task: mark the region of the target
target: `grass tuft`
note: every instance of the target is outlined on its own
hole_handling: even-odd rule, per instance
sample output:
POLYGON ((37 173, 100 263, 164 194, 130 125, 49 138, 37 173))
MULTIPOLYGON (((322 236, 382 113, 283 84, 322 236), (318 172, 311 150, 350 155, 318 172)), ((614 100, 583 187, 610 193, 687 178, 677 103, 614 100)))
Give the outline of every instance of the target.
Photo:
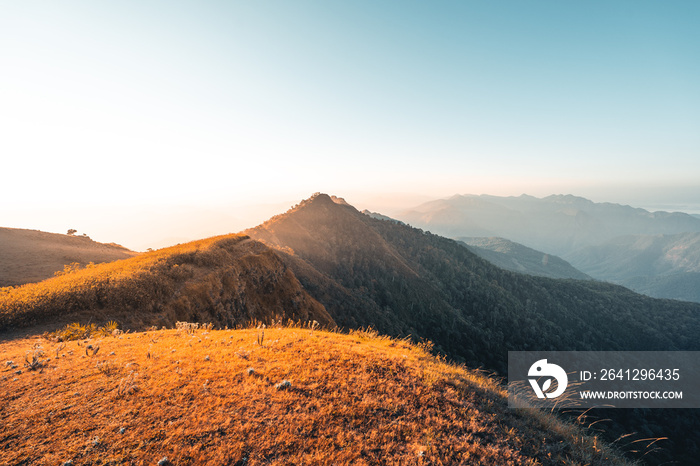
POLYGON ((42 359, 45 354, 42 347, 37 344, 32 350, 28 351, 25 355, 25 366, 28 370, 32 371, 36 371, 43 372, 44 368, 48 366, 48 359, 42 359))

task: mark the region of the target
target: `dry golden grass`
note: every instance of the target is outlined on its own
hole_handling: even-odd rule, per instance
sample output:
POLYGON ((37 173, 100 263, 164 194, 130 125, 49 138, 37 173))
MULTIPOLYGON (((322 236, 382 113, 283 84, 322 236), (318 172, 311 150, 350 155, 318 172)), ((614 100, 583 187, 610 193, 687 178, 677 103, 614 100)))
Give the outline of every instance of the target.
MULTIPOLYGON (((175 265, 184 256, 206 251, 224 237, 215 237, 162 249, 130 258, 73 270, 72 272, 58 275, 38 283, 30 283, 23 286, 0 288, 0 318, 17 320, 24 309, 43 309, 49 305, 71 307, 89 306, 95 298, 87 295, 98 289, 126 287, 133 288, 140 279, 154 278, 159 269, 175 265), (81 299, 89 303, 80 303, 81 299)), ((228 239, 236 241, 241 239, 241 235, 229 235, 228 239)))
POLYGON ((507 408, 503 388, 489 378, 436 359, 424 348, 362 331, 347 335, 303 328, 276 328, 221 331, 183 328, 60 343, 34 338, 0 342, 0 464, 60 465, 69 460, 76 465, 136 464, 153 465, 165 457, 175 465, 215 464, 222 465, 352 464, 451 465, 626 464, 591 437, 545 413, 518 411, 507 408), (23 367, 26 351, 48 360, 41 371, 23 367), (15 369, 4 361, 14 361, 15 369))
POLYGON ((304 292, 293 274, 287 271, 274 253, 264 246, 239 233, 209 238, 142 254, 132 258, 92 266, 76 270, 39 282, 16 287, 0 288, 0 329, 33 325, 45 322, 50 318, 72 315, 72 320, 117 318, 134 326, 157 323, 173 325, 176 320, 215 321, 223 326, 257 319, 261 320, 279 315, 296 320, 303 319, 315 319, 332 326, 332 320, 323 307, 304 292), (282 310, 292 308, 296 312, 287 316, 282 310))
POLYGON ((40 281, 53 276, 54 272, 63 270, 65 265, 75 262, 84 265, 90 262, 98 263, 119 260, 139 254, 115 244, 105 244, 93 241, 87 237, 58 234, 24 229, 4 228, 0 227, 0 287, 40 281))

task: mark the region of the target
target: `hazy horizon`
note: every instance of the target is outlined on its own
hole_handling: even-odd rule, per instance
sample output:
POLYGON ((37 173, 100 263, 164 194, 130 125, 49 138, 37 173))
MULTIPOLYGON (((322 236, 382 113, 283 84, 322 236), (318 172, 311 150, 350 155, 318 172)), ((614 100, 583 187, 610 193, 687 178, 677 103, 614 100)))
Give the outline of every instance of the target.
MULTIPOLYGON (((4 224, 0 227, 31 229, 64 234, 70 228, 76 228, 78 235, 86 234, 95 241, 107 243, 116 243, 135 251, 144 251, 149 248, 155 249, 217 235, 242 231, 256 226, 275 215, 283 213, 314 193, 309 193, 298 198, 275 202, 261 203, 202 206, 188 205, 174 206, 170 205, 110 206, 97 208, 93 206, 73 207, 71 211, 35 211, 27 224, 4 224)), ((365 209, 386 215, 393 216, 427 201, 448 198, 455 195, 495 195, 492 193, 453 193, 447 196, 434 197, 402 193, 388 193, 378 196, 360 194, 345 196, 341 193, 327 192, 327 194, 341 197, 359 210, 365 209)), ((700 203, 675 203, 669 200, 654 207, 633 202, 615 202, 605 198, 595 199, 585 196, 580 196, 598 202, 612 202, 653 211, 683 212, 690 214, 700 214, 700 203)), ((533 195, 528 192, 503 196, 533 195)), ((547 195, 562 194, 578 194, 565 192, 554 192, 547 195)), ((28 212, 24 212, 14 218, 23 219, 28 212)), ((534 196, 540 198, 548 195, 534 196)))
POLYGON ((318 191, 343 197, 357 207, 390 215, 424 201, 469 193, 508 196, 566 194, 651 209, 700 213, 700 57, 700 4, 686 0, 669 4, 629 1, 573 3, 537 2, 320 2, 96 2, 31 0, 0 5, 0 147, 4 176, 0 188, 0 226, 65 233, 71 227, 101 242, 114 242, 139 250, 251 227, 318 191))

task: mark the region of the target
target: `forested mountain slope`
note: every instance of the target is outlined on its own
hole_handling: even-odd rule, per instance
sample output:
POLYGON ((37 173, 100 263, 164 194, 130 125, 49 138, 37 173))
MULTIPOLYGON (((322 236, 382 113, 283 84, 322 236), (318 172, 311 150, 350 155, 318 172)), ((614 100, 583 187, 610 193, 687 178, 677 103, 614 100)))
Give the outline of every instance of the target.
POLYGON ((372 325, 380 331, 393 335, 411 335, 431 339, 439 348, 458 360, 503 370, 508 350, 538 349, 579 350, 700 349, 700 305, 651 299, 614 285, 587 281, 557 280, 513 273, 493 266, 454 241, 393 222, 374 219, 343 203, 337 203, 329 196, 320 194, 246 233, 285 252, 286 259, 308 292, 321 302, 340 326, 372 325))

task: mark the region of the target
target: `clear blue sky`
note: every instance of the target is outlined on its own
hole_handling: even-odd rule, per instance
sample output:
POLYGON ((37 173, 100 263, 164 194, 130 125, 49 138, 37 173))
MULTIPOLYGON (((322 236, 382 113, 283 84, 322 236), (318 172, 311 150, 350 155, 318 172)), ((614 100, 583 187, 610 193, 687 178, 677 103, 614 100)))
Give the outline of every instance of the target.
POLYGON ((83 221, 88 233, 105 230, 113 212, 139 208, 225 209, 240 222, 246 215, 231 213, 244 205, 287 203, 320 191, 335 193, 372 209, 457 193, 530 194, 572 193, 615 202, 700 202, 700 2, 618 1, 456 1, 452 2, 372 1, 190 1, 24 1, 0 3, 0 152, 3 164, 0 203, 5 219, 0 225, 63 231, 83 221), (92 210, 104 213, 103 225, 85 219, 92 210))

